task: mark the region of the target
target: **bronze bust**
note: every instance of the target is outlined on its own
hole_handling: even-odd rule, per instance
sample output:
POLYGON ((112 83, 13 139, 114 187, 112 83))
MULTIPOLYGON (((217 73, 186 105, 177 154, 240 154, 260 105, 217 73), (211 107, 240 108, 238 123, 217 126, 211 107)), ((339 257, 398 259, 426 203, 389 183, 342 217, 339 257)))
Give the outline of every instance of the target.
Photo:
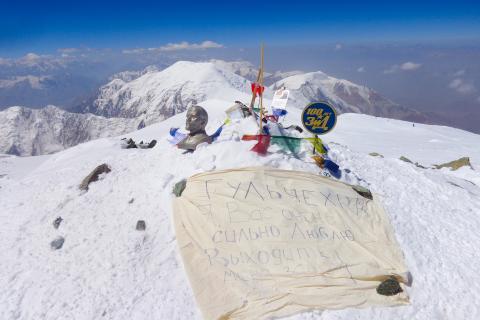
POLYGON ((186 116, 186 124, 185 129, 190 132, 187 137, 178 143, 178 148, 187 150, 194 151, 198 145, 205 142, 209 143, 213 142, 212 141, 211 137, 206 134, 205 128, 208 122, 208 116, 207 112, 203 107, 199 106, 193 106, 188 109, 186 116))

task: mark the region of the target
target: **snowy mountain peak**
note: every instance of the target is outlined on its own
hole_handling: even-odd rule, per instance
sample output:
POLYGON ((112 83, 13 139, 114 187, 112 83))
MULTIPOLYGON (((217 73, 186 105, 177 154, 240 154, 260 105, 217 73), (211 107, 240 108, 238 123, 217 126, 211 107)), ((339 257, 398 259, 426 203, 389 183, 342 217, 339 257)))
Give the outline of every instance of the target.
MULTIPOLYGON (((185 110, 191 105, 200 103, 208 99, 219 99, 227 101, 241 100, 247 103, 250 99, 249 81, 254 81, 258 72, 251 63, 243 61, 228 62, 220 60, 212 60, 208 62, 200 62, 180 61, 161 71, 151 70, 131 81, 123 81, 116 78, 101 88, 98 96, 85 110, 92 113, 108 117, 124 117, 129 118, 140 117, 148 124, 163 120, 185 110)), ((265 75, 267 81, 273 82, 269 89, 275 90, 280 87, 285 87, 291 91, 289 106, 298 108, 302 108, 312 101, 325 100, 331 102, 340 113, 350 112, 422 122, 426 121, 426 117, 417 111, 409 109, 394 103, 367 87, 358 85, 347 80, 335 78, 321 71, 306 73, 298 71, 278 72, 265 75)), ((271 91, 267 90, 265 96, 269 98, 271 91)))
POLYGON ((279 81, 280 82, 292 89, 299 89, 303 83, 307 82, 326 81, 338 81, 338 79, 333 78, 321 71, 315 71, 317 72, 312 72, 301 74, 291 76, 286 78, 279 81))
POLYGON ((356 84, 344 79, 338 79, 328 75, 320 71, 294 75, 278 81, 271 86, 272 90, 279 88, 284 87, 290 90, 292 100, 296 101, 298 105, 304 106, 313 101, 324 100, 333 104, 340 113, 345 113, 349 112, 366 114, 390 118, 400 119, 419 122, 423 122, 426 120, 425 116, 415 110, 401 106, 385 98, 370 88, 356 84))
MULTIPOLYGON (((251 98, 250 81, 241 75, 250 77, 258 72, 250 63, 214 60, 209 62, 199 62, 179 61, 161 71, 153 66, 137 72, 125 72, 116 76, 107 84, 100 88, 98 96, 83 108, 83 113, 92 113, 100 117, 84 114, 70 114, 53 107, 42 110, 14 109, 0 113, 0 117, 12 117, 16 120, 3 123, 1 133, 6 132, 7 138, 0 147, 0 152, 5 152, 24 155, 50 153, 90 139, 124 133, 137 127, 139 123, 147 125, 162 121, 186 110, 189 106, 202 103, 207 100, 223 100, 225 111, 236 99, 248 103, 251 98)), ((266 100, 273 95, 271 91, 283 86, 291 90, 288 108, 301 109, 312 101, 326 100, 332 103, 340 113, 351 112, 421 122, 422 114, 398 105, 383 97, 373 90, 346 80, 337 79, 320 71, 308 73, 292 72, 276 72, 269 75, 269 79, 282 78, 265 91, 266 100)))
MULTIPOLYGON (((208 62, 201 62, 179 61, 162 71, 157 73, 153 72, 148 74, 152 80, 158 82, 162 81, 162 87, 166 87, 184 83, 187 82, 191 82, 199 85, 203 85, 211 83, 218 83, 224 86, 226 85, 238 90, 244 90, 246 87, 246 80, 230 71, 208 62)), ((209 86, 205 86, 204 88, 209 88, 209 86)))
POLYGON ((96 100, 85 111, 108 117, 118 117, 133 118, 140 117, 148 124, 165 119, 185 110, 191 105, 200 103, 208 99, 223 99, 227 101, 244 98, 249 89, 249 81, 240 76, 211 62, 196 62, 180 61, 161 71, 152 70, 129 82, 116 78, 106 85, 100 88, 100 92, 96 100))

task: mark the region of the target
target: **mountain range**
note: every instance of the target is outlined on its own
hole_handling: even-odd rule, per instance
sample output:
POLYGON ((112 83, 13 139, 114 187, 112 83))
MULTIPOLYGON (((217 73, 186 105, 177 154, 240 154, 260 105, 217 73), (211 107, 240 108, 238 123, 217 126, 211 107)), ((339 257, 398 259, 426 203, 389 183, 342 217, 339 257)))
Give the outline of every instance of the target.
POLYGON ((83 142, 98 138, 118 135, 138 128, 139 123, 136 119, 118 118, 106 118, 89 114, 85 114, 71 113, 53 106, 49 106, 39 109, 34 109, 23 107, 12 107, 0 112, 0 152, 3 153, 23 156, 49 154, 65 149, 83 142))
MULTIPOLYGON (((191 105, 200 104, 205 100, 216 99, 233 102, 239 100, 248 103, 251 97, 250 84, 256 77, 257 71, 253 65, 245 61, 227 62, 216 59, 206 62, 180 61, 163 70, 154 66, 138 71, 130 71, 118 73, 112 76, 107 84, 101 86, 95 96, 85 101, 76 108, 77 113, 68 112, 52 106, 42 109, 34 110, 23 107, 14 107, 0 112, 2 140, 0 144, 0 153, 23 155, 36 155, 54 152, 91 139, 124 134, 143 125, 149 125, 166 119, 184 111, 191 105)), ((288 108, 302 108, 312 101, 325 100, 333 104, 340 113, 359 113, 418 122, 428 122, 428 117, 417 111, 398 105, 371 89, 342 79, 337 79, 320 71, 308 73, 299 71, 283 72, 265 73, 265 82, 268 86, 264 94, 267 102, 272 98, 273 91, 281 87, 289 89, 291 93, 288 108)), ((41 86, 41 81, 26 79, 31 82, 41 86)), ((226 109, 231 105, 224 105, 226 109)))

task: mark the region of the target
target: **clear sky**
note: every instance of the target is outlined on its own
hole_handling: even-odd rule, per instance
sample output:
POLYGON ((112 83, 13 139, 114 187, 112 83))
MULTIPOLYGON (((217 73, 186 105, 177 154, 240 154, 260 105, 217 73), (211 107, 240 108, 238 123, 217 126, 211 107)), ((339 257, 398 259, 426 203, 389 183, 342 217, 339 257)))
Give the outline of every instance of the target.
POLYGON ((0 57, 15 57, 30 52, 46 53, 68 47, 117 48, 152 47, 171 42, 186 41, 196 43, 207 39, 229 46, 241 46, 256 45, 261 41, 276 45, 288 45, 331 42, 396 41, 434 41, 438 40, 478 38, 480 34, 480 1, 412 1, 408 0, 386 1, 288 1, 194 1, 133 1, 126 3, 115 1, 10 1, 2 0, 0 14, 0 57))
MULTIPOLYGON (((404 0, 360 1, 344 0, 312 1, 290 0, 195 1, 132 1, 128 3, 107 0, 55 1, 42 0, 26 1, 0 0, 0 80, 10 81, 20 76, 51 76, 50 61, 64 66, 55 70, 62 84, 71 83, 71 98, 79 98, 78 89, 93 90, 92 86, 102 85, 115 72, 141 69, 148 65, 165 66, 179 60, 208 60, 212 58, 227 60, 246 60, 258 65, 260 43, 266 43, 266 71, 284 70, 323 71, 333 76, 346 79, 374 88, 387 97, 403 105, 425 111, 450 114, 453 109, 462 127, 477 132, 480 121, 480 1, 404 0), (31 62, 39 63, 35 72, 29 66, 31 62)), ((24 97, 22 93, 10 94, 15 99, 24 97)), ((9 105, 21 103, 16 100, 9 105)), ((42 105, 35 99, 36 106, 42 105)))

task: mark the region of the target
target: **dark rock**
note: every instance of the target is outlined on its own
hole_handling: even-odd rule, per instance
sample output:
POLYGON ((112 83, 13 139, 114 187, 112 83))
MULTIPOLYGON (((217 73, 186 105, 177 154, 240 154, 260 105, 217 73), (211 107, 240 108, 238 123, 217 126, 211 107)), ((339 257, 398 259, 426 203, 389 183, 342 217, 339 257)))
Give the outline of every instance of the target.
POLYGON ((152 140, 148 145, 148 148, 152 148, 155 147, 155 146, 157 142, 156 140, 152 140))
POLYGON ((173 189, 173 193, 174 193, 176 197, 180 197, 186 187, 186 180, 184 179, 177 183, 176 183, 173 189))
POLYGON ((428 168, 422 165, 417 162, 415 162, 415 166, 422 169, 426 169, 428 168))
POLYGON ((134 140, 130 138, 127 142, 127 144, 126 149, 135 148, 137 148, 137 146, 134 140))
POLYGON ((99 175, 104 173, 108 173, 112 171, 111 170, 110 167, 106 164, 102 164, 98 166, 89 174, 89 175, 85 177, 79 187, 82 190, 88 190, 89 184, 92 182, 98 181, 99 175))
POLYGON ((147 143, 146 141, 145 144, 142 140, 138 145, 137 143, 137 148, 139 148, 143 149, 152 148, 156 145, 157 141, 156 140, 152 140, 152 141, 147 143))
POLYGON ((55 250, 57 250, 61 249, 64 243, 65 239, 62 237, 58 237, 50 243, 51 248, 55 250))
POLYGON ((372 152, 368 154, 371 156, 377 157, 384 158, 384 156, 376 152, 372 152))
POLYGON ((403 156, 402 155, 399 159, 402 161, 409 163, 413 163, 412 164, 414 163, 409 159, 403 156))
POLYGON ((134 202, 134 198, 132 198, 127 202, 130 204, 132 204, 134 202))
POLYGON ((62 217, 58 216, 60 217, 58 217, 54 220, 53 225, 55 229, 58 229, 60 225, 63 220, 62 217))
POLYGON ((140 231, 144 231, 146 228, 146 224, 144 220, 138 220, 136 226, 136 230, 140 231))
POLYGON ((435 165, 436 170, 437 169, 440 169, 446 167, 450 168, 452 170, 457 170, 462 167, 465 166, 467 166, 473 169, 469 157, 462 157, 462 158, 446 163, 439 165, 435 165))
POLYGON ((373 196, 369 190, 363 187, 359 186, 352 186, 352 187, 356 192, 362 196, 371 200, 373 200, 373 196))
POLYGON ((393 277, 389 277, 389 278, 380 283, 376 290, 378 294, 382 295, 389 296, 395 295, 400 293, 403 292, 403 291, 397 279, 393 277))

